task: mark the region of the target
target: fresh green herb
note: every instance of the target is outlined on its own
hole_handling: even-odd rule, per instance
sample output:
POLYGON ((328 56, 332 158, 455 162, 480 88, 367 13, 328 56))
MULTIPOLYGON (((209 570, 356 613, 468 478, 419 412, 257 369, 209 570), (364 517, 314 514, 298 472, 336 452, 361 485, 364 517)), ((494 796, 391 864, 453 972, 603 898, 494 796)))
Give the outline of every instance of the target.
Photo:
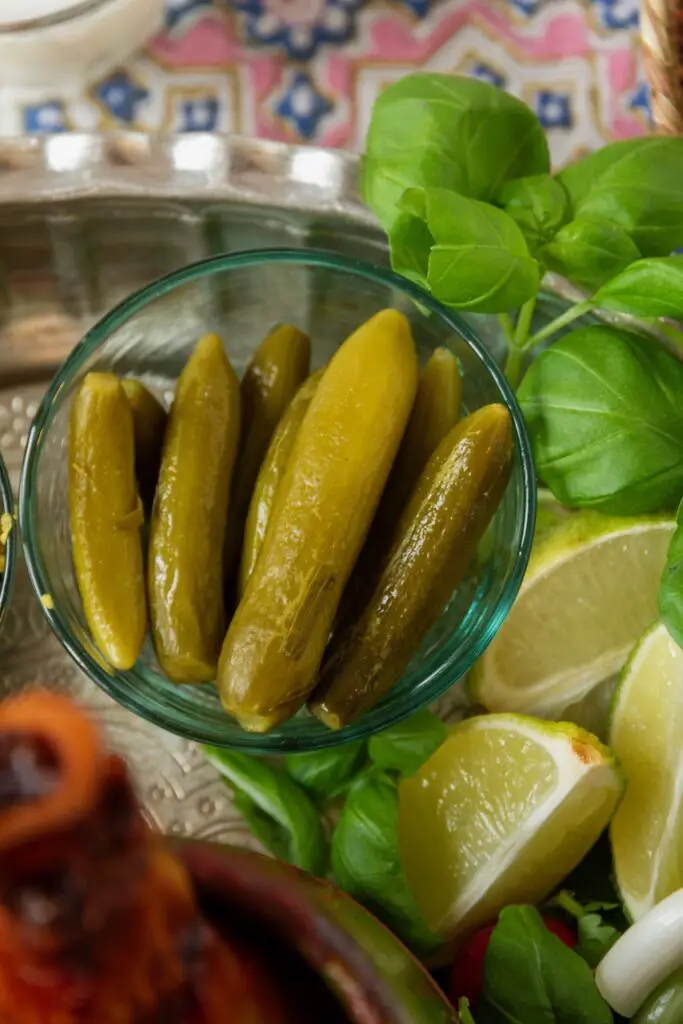
POLYGON ((676 528, 669 545, 666 564, 662 575, 658 598, 658 608, 660 617, 670 635, 679 646, 683 648, 683 501, 678 506, 676 518, 676 528))
POLYGON ((550 243, 543 248, 541 256, 548 267, 582 286, 592 289, 599 286, 640 258, 640 254, 633 241, 621 228, 602 218, 594 216, 579 216, 559 230, 550 243))
POLYGON ((362 189, 365 200, 388 232, 397 214, 397 202, 404 191, 412 186, 448 188, 463 195, 492 202, 505 180, 549 172, 549 155, 547 141, 538 119, 524 103, 487 83, 471 78, 424 73, 404 77, 384 90, 375 102, 366 142, 362 189))
POLYGON ((408 718, 373 736, 369 742, 369 755, 373 762, 384 770, 397 772, 403 776, 414 774, 445 740, 449 733, 448 727, 433 713, 424 708, 408 718))
POLYGON ((513 906, 503 910, 489 942, 485 958, 482 997, 477 1004, 477 1017, 481 1024, 611 1024, 613 1018, 610 1009, 598 991, 592 972, 584 960, 547 930, 537 909, 527 906, 513 906))
POLYGON ((284 760, 286 771, 297 783, 310 793, 317 802, 322 803, 341 795, 365 763, 367 752, 367 745, 365 741, 357 741, 329 749, 308 753, 287 755, 284 760))
POLYGON ((363 904, 398 935, 415 952, 425 954, 441 945, 439 939, 428 930, 422 920, 405 875, 398 846, 398 795, 396 783, 385 773, 375 768, 360 775, 349 791, 341 816, 332 836, 331 852, 332 872, 335 880, 340 887, 363 904))
POLYGON ((557 176, 558 181, 562 184, 570 198, 572 208, 576 213, 592 189, 607 171, 618 166, 633 153, 642 153, 649 154, 657 149, 657 143, 662 137, 642 136, 632 139, 616 141, 592 152, 564 168, 557 176))
POLYGON ((427 278, 432 295, 446 304, 476 312, 504 312, 525 302, 536 295, 540 281, 539 263, 531 257, 522 232, 509 215, 493 206, 443 189, 424 189, 427 225, 434 242, 429 255, 427 278))
POLYGON ((558 231, 567 218, 568 206, 568 199, 566 191, 558 181, 548 174, 517 179, 504 183, 496 199, 497 205, 503 207, 506 213, 513 218, 520 228, 530 248, 534 252, 558 231))
POLYGON ((591 969, 595 969, 606 954, 621 936, 621 932, 614 926, 605 922, 602 916, 598 913, 587 913, 578 920, 578 941, 574 951, 584 959, 591 969))
POLYGON ((560 502, 570 506, 589 507, 618 515, 639 514, 674 506, 683 491, 683 365, 660 346, 615 328, 598 326, 576 330, 542 353, 530 368, 518 392, 531 437, 537 473, 560 502))
POLYGON ((256 835, 274 855, 321 878, 326 872, 326 847, 322 826, 318 812, 306 793, 284 772, 276 769, 257 758, 233 751, 207 746, 202 749, 234 791, 236 805, 256 835))
POLYGON ((646 317, 680 317, 683 313, 683 256, 674 256, 665 258, 640 259, 604 285, 596 294, 594 299, 595 305, 601 308, 646 317))
POLYGON ((429 291, 428 280, 429 257, 434 240, 425 222, 410 213, 399 213, 389 230, 390 252, 392 269, 425 289, 429 291))
MULTIPOLYGON (((614 149, 607 147, 593 165, 594 179, 577 203, 574 190, 575 213, 602 217, 620 226, 630 235, 643 256, 667 256, 680 246, 683 235, 683 138, 656 136, 614 149)), ((559 178, 571 194, 572 190, 566 173, 559 178)), ((581 171, 581 163, 572 172, 578 177, 581 171)))
POLYGON ((609 915, 614 911, 621 911, 618 904, 599 901, 592 901, 584 906, 568 890, 562 890, 551 903, 559 907, 576 920, 578 938, 575 952, 585 960, 591 968, 595 969, 604 956, 621 936, 624 930, 616 926, 614 922, 605 919, 605 914, 609 915))
POLYGON ((460 1022, 460 1024, 475 1024, 475 1021, 469 1008, 469 1001, 465 998, 459 999, 458 1011, 460 1022))

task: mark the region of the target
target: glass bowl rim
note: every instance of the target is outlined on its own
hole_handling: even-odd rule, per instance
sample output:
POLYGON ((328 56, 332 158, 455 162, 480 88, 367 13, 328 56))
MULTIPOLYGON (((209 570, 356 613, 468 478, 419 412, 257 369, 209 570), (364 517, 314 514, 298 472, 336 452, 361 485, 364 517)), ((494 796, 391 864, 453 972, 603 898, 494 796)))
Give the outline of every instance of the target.
MULTIPOLYGON (((0 579, 0 627, 9 608, 13 586, 17 543, 17 535, 16 521, 14 521, 4 548, 5 560, 5 567, 0 579)), ((7 512, 14 517, 14 497, 8 472, 3 458, 0 453, 0 514, 7 512)))
POLYGON ((519 404, 505 376, 470 326, 414 283, 388 269, 357 259, 315 249, 268 248, 218 255, 196 261, 156 279, 122 300, 87 330, 52 379, 30 427, 22 465, 19 498, 19 524, 29 578, 53 633, 83 672, 121 706, 160 727, 189 740, 257 754, 269 754, 329 748, 365 737, 389 727, 442 695, 458 679, 462 678, 488 645, 508 613, 519 590, 529 559, 534 534, 536 511, 536 482, 531 447, 519 404), (522 476, 523 504, 520 540, 512 572, 494 607, 487 612, 464 651, 454 651, 417 687, 384 708, 385 717, 380 727, 362 726, 373 712, 337 733, 332 730, 301 743, 276 735, 247 733, 221 743, 215 735, 201 734, 198 728, 181 724, 162 710, 147 707, 146 700, 121 682, 119 673, 108 673, 75 637, 57 609, 41 599, 49 590, 46 572, 37 546, 33 496, 35 491, 36 473, 46 433, 61 392, 110 336, 150 303, 179 287, 215 274, 267 263, 298 264, 355 275, 401 292, 440 318, 470 348, 494 382, 511 416, 514 440, 519 453, 522 476))

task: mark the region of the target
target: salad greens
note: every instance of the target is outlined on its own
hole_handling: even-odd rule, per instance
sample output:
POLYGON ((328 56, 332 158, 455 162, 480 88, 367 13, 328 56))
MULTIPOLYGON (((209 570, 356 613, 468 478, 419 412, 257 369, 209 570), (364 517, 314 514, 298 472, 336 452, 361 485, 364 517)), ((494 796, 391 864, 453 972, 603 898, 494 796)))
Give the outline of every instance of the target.
POLYGON ((326 846, 322 824, 318 812, 309 797, 286 773, 254 757, 233 751, 208 746, 203 748, 208 758, 223 776, 234 793, 234 803, 254 834, 268 850, 280 859, 318 876, 324 875, 326 863, 326 846))
POLYGON ((331 857, 332 876, 340 887, 367 907, 417 953, 425 954, 441 945, 439 937, 431 934, 422 920, 406 877, 400 855, 398 841, 398 792, 396 782, 386 773, 378 769, 370 769, 356 780, 348 793, 341 816, 332 836, 331 857))
POLYGON ((414 774, 446 739, 449 731, 445 723, 425 707, 405 720, 373 736, 369 742, 369 754, 372 761, 382 769, 404 775, 414 774))
POLYGON ((260 843, 278 858, 321 877, 328 876, 382 920, 414 951, 423 956, 440 946, 439 938, 431 934, 421 919, 402 866, 398 845, 398 783, 401 777, 416 772, 448 735, 448 727, 426 708, 372 738, 369 744, 362 741, 323 751, 286 756, 279 766, 237 752, 211 747, 202 748, 233 790, 235 805, 260 843), (329 858, 324 837, 326 824, 335 817, 335 802, 340 795, 346 799, 332 831, 329 858))
POLYGON ((591 969, 581 956, 569 948, 546 928, 538 911, 531 906, 512 906, 502 910, 497 926, 494 930, 485 956, 482 998, 477 1004, 476 1024, 573 1024, 613 1024, 612 1012, 598 991, 591 969))
POLYGON ((316 752, 289 755, 284 758, 284 766, 289 775, 312 796, 317 803, 323 803, 336 797, 343 793, 367 759, 367 745, 363 740, 316 752))

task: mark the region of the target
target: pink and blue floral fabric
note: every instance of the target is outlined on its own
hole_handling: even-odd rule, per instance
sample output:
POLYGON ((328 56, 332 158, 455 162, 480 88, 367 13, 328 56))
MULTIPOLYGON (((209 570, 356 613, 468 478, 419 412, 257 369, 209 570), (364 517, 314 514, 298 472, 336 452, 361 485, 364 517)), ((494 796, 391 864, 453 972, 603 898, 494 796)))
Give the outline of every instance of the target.
POLYGON ((631 136, 649 130, 648 92, 643 76, 638 43, 638 0, 167 0, 165 31, 126 66, 84 90, 82 97, 69 103, 52 96, 21 109, 21 128, 29 133, 128 126, 148 131, 238 131, 272 139, 360 149, 374 98, 386 84, 417 68, 465 73, 487 79, 524 98, 536 111, 548 131, 557 166, 610 138, 631 136))

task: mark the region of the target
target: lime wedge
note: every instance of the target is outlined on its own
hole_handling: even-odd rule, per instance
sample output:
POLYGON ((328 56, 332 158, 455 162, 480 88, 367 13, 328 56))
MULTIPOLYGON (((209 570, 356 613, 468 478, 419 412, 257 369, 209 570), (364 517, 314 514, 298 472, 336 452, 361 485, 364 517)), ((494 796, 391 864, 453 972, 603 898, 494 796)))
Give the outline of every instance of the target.
POLYGON ((416 774, 401 782, 399 800, 399 843, 406 874, 427 925, 449 940, 494 918, 502 906, 511 903, 537 903, 546 897, 587 853, 609 821, 623 792, 623 778, 610 751, 589 733, 573 725, 549 723, 517 715, 498 714, 473 718, 453 727, 449 737, 416 774))
POLYGON ((670 517, 612 518, 588 511, 574 514, 538 536, 520 593, 507 619, 469 677, 470 697, 490 711, 513 711, 553 719, 576 717, 567 710, 580 705, 597 684, 620 672, 638 637, 657 619, 657 592, 674 523, 670 517))
POLYGON ((683 859, 681 855, 681 836, 683 832, 683 652, 670 637, 663 625, 657 624, 643 637, 628 662, 615 696, 610 735, 628 781, 627 794, 612 823, 611 833, 616 879, 626 910, 637 921, 657 903, 683 885, 683 859))

